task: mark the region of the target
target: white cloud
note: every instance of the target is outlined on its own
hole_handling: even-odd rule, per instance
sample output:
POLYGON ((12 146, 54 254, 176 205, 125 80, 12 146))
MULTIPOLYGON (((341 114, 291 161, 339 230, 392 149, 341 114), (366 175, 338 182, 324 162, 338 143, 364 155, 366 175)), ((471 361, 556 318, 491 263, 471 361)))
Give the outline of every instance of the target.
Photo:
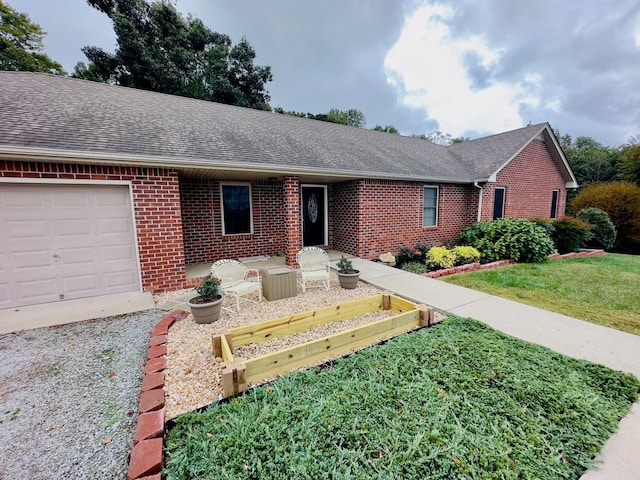
POLYGON ((493 133, 520 127, 525 123, 519 114, 520 106, 559 108, 557 100, 543 99, 540 94, 542 79, 539 74, 529 74, 517 84, 502 83, 491 79, 491 72, 497 67, 503 51, 490 48, 481 36, 454 37, 446 21, 454 15, 453 7, 437 4, 422 5, 407 18, 399 39, 387 54, 385 62, 388 83, 396 87, 404 104, 425 111, 430 118, 437 121, 441 131, 457 136, 469 131, 481 133, 493 133), (476 85, 468 67, 463 61, 472 58, 476 68, 486 73, 486 80, 476 85))

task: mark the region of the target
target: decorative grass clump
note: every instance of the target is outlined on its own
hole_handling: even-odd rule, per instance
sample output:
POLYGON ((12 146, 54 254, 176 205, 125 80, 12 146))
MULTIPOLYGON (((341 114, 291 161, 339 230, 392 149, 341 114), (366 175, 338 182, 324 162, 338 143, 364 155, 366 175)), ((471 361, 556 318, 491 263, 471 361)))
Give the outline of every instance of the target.
POLYGON ((211 405, 206 411, 178 416, 166 442, 165 478, 266 479, 381 479, 524 478, 551 479, 577 478, 593 464, 593 459, 637 397, 640 383, 633 377, 588 362, 571 359, 544 348, 509 337, 471 319, 450 318, 435 327, 406 334, 327 365, 286 375, 281 379, 228 402, 211 405))

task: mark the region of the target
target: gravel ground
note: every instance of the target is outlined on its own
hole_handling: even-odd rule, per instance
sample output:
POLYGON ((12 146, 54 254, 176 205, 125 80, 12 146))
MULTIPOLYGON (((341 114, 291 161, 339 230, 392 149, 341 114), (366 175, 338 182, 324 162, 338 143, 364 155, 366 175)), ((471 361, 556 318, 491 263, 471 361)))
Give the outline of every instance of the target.
MULTIPOLYGON (((210 336, 234 327, 255 323, 375 295, 382 293, 379 289, 360 281, 358 288, 350 290, 340 288, 336 272, 332 272, 330 290, 314 288, 303 294, 299 283, 298 296, 270 302, 265 300, 258 304, 244 304, 239 314, 223 310, 219 320, 210 325, 195 324, 191 315, 173 325, 169 332, 167 343, 167 366, 165 372, 165 416, 169 420, 183 413, 206 406, 222 398, 221 380, 222 360, 213 355, 210 336)), ((244 346, 234 352, 235 356, 249 358, 290 347, 295 345, 389 317, 393 312, 376 312, 329 324, 319 326, 294 335, 276 338, 268 342, 244 346)), ((164 303, 195 296, 193 289, 155 296, 156 304, 160 306, 164 303)), ((222 306, 231 307, 233 302, 231 298, 225 298, 222 306)))
POLYGON ((0 336, 0 479, 125 479, 135 427, 142 375, 152 328, 165 315, 159 309, 55 327, 44 328, 0 336))

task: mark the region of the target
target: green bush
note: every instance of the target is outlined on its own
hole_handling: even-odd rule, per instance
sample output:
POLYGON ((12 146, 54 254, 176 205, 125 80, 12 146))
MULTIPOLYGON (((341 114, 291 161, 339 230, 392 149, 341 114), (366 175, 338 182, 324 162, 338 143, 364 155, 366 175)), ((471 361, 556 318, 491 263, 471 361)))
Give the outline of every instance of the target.
POLYGON ((404 246, 400 246, 397 254, 396 255, 396 265, 400 267, 407 263, 420 261, 419 256, 415 254, 415 249, 411 249, 404 246))
POLYGON ((617 231, 617 236, 614 246, 614 250, 632 253, 640 253, 640 187, 629 182, 614 182, 591 184, 581 190, 572 202, 572 207, 575 212, 591 207, 598 208, 606 212, 617 231))
POLYGON ((480 252, 476 248, 469 246, 464 246, 460 245, 453 248, 452 252, 455 257, 455 265, 463 265, 472 263, 479 262, 480 258, 480 252))
POLYGON ((479 222, 474 225, 463 230, 460 235, 460 244, 472 246, 479 250, 481 255, 480 260, 484 263, 507 259, 512 259, 518 262, 530 263, 543 262, 554 250, 553 242, 543 227, 531 221, 523 219, 504 218, 498 220, 479 222))
POLYGON ((589 208, 578 211, 577 217, 583 221, 593 226, 591 230, 592 238, 587 244, 588 247, 595 248, 609 249, 612 248, 615 242, 617 234, 616 229, 606 212, 597 208, 589 208))
POLYGON ((425 264, 418 262, 409 262, 402 265, 402 270, 412 273, 418 274, 422 274, 427 272, 427 267, 425 264))
POLYGON ((455 255, 449 250, 445 247, 433 247, 427 252, 425 262, 426 266, 431 270, 444 269, 453 267, 455 263, 455 255))
POLYGON ((552 238, 556 247, 557 251, 561 254, 572 252, 576 252, 583 248, 592 237, 591 231, 591 225, 573 217, 564 217, 553 221, 555 231, 552 238))
POLYGON ((548 236, 553 239, 553 235, 555 234, 555 227, 552 220, 546 218, 538 217, 533 217, 535 218, 530 218, 529 220, 543 227, 547 233, 548 236))

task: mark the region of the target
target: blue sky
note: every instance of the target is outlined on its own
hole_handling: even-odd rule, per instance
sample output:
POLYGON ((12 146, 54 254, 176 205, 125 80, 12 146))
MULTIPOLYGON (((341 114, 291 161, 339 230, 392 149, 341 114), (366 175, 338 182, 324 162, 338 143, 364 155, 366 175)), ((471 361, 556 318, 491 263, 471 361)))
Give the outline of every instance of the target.
MULTIPOLYGON (((394 125, 403 134, 418 134, 437 130, 457 136, 477 137, 546 121, 564 134, 589 136, 606 145, 618 146, 640 131, 640 2, 633 0, 604 1, 552 0, 524 1, 520 0, 446 1, 325 0, 318 3, 304 0, 174 0, 179 11, 201 18, 209 28, 230 35, 235 42, 245 35, 257 52, 257 63, 271 65, 274 79, 268 86, 273 107, 320 114, 332 108, 361 110, 367 118, 367 126, 394 125)), ((46 52, 71 72, 76 62, 86 60, 80 49, 87 44, 114 51, 115 39, 109 19, 82 0, 6 0, 16 10, 26 13, 48 33, 45 42, 46 52)))

